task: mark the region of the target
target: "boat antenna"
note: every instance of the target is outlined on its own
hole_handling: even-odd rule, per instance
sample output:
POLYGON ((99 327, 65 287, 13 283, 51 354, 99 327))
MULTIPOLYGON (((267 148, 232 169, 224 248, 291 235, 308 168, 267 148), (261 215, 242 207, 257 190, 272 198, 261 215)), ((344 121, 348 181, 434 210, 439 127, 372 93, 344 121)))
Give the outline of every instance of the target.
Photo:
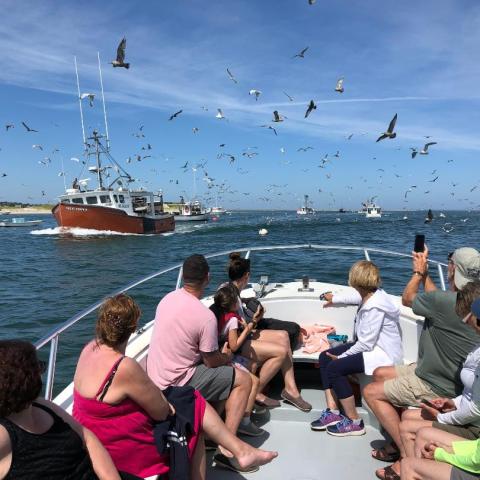
POLYGON ((63 178, 64 188, 65 192, 67 189, 66 184, 66 180, 64 166, 64 158, 62 154, 61 156, 62 174, 63 178))
POLYGON ((87 150, 87 146, 85 133, 84 122, 82 104, 80 88, 79 83, 79 78, 77 64, 76 56, 74 56, 74 61, 76 76, 77 84, 78 98, 80 110, 81 123, 82 131, 82 135, 83 139, 84 149, 87 150))
POLYGON ((195 201, 196 197, 196 175, 197 167, 193 167, 192 169, 193 173, 193 198, 195 201))
POLYGON ((103 81, 100 58, 99 52, 97 51, 98 64, 100 81, 102 98, 103 108, 105 127, 106 139, 106 143, 107 151, 111 150, 110 149, 110 146, 108 128, 105 100, 103 82, 103 81))

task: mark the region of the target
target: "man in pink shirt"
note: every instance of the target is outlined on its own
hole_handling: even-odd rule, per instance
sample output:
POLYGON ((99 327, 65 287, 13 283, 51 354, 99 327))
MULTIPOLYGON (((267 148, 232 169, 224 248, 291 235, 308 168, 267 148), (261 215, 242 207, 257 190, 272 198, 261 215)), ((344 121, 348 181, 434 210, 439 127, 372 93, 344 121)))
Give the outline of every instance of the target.
POLYGON ((183 265, 183 288, 171 292, 162 299, 157 307, 154 326, 147 361, 147 373, 159 388, 164 389, 172 385, 176 386, 189 385, 199 391, 207 401, 225 407, 225 425, 235 435, 246 408, 247 401, 251 388, 251 380, 249 374, 227 365, 232 361, 232 353, 225 344, 220 352, 218 344, 218 330, 217 321, 212 311, 203 305, 200 300, 209 281, 209 266, 203 255, 192 255, 186 259, 183 265))

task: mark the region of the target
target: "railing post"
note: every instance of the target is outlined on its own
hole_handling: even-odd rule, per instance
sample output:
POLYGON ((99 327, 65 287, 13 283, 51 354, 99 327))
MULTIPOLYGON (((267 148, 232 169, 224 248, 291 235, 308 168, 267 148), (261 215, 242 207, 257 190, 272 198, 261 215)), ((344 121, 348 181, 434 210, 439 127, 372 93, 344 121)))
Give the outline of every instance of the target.
POLYGON ((53 394, 53 390, 55 371, 58 343, 59 338, 58 335, 52 338, 51 343, 49 357, 46 382, 45 389, 45 399, 52 400, 53 394))
POLYGON ((440 263, 437 264, 439 276, 442 290, 444 291, 446 290, 446 286, 445 282, 444 275, 442 267, 440 263))
POLYGON ((181 285, 182 281, 183 269, 183 267, 181 267, 180 266, 179 271, 176 284, 176 289, 179 289, 181 285))
POLYGON ((245 259, 249 259, 251 251, 250 253, 250 249, 249 252, 248 250, 245 256, 245 259))
POLYGON ((370 257, 369 253, 367 249, 364 249, 365 260, 366 259, 368 261, 370 261, 370 257))

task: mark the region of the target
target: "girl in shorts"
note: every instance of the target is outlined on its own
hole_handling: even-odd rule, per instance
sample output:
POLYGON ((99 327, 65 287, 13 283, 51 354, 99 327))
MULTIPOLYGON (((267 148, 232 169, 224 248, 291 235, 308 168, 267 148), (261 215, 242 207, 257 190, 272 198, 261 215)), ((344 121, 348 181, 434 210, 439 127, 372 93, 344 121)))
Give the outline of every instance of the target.
POLYGON ((251 421, 251 416, 258 390, 259 379, 254 373, 258 365, 236 352, 240 352, 245 341, 250 339, 251 333, 255 328, 259 315, 255 314, 253 318, 252 322, 246 323, 237 313, 238 302, 237 293, 233 286, 228 284, 217 291, 214 297, 214 302, 210 308, 214 313, 217 319, 218 324, 219 346, 223 346, 226 342, 229 348, 234 355, 231 365, 238 369, 248 372, 252 380, 252 388, 249 396, 245 413, 237 432, 251 436, 260 436, 266 432, 251 421))

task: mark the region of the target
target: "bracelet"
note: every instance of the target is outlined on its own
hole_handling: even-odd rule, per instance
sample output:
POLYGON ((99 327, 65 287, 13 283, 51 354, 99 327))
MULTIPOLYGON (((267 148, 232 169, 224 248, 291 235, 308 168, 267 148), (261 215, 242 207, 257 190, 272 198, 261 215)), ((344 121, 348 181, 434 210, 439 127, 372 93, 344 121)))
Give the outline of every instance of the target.
POLYGON ((426 276, 426 273, 423 273, 419 271, 413 271, 413 275, 417 275, 422 277, 426 276))

